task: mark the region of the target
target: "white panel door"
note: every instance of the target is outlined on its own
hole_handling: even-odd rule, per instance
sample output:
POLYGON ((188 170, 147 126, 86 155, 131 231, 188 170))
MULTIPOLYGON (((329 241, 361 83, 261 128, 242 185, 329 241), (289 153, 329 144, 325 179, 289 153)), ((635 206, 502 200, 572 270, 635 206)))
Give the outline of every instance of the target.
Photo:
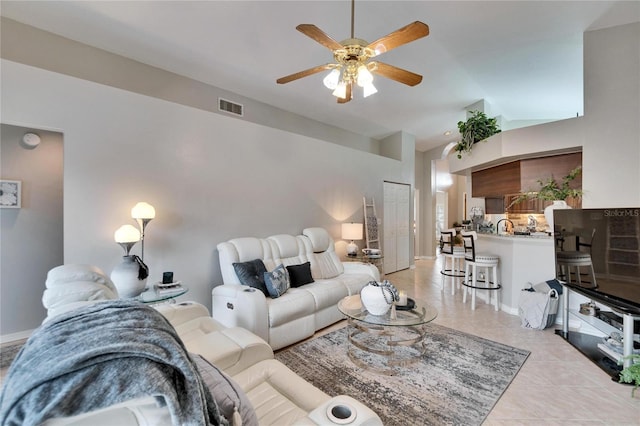
POLYGON ((397 270, 402 270, 410 267, 410 237, 411 229, 410 216, 410 186, 398 184, 396 188, 396 266, 397 270))
POLYGON ((410 244, 411 238, 410 205, 411 189, 410 185, 400 184, 388 182, 384 182, 383 192, 384 196, 383 234, 384 238, 383 244, 384 256, 384 270, 385 274, 408 268, 410 267, 410 244))
POLYGON ((384 182, 383 191, 384 204, 383 205, 383 248, 384 262, 383 262, 385 274, 397 271, 396 254, 396 227, 397 223, 396 214, 396 188, 394 183, 384 182))

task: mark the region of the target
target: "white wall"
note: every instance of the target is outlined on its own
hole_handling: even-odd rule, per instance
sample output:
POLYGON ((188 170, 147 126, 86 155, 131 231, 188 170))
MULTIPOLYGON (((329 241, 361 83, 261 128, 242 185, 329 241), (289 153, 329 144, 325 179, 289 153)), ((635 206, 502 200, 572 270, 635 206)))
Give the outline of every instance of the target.
MULTIPOLYGON (((582 147, 583 159, 583 174, 582 183, 585 194, 582 202, 583 208, 626 207, 640 206, 640 116, 640 22, 586 32, 584 36, 584 85, 585 115, 581 117, 505 131, 493 136, 485 143, 476 144, 470 156, 466 154, 459 161, 454 154, 449 156, 450 167, 453 172, 469 176, 473 167, 485 167, 491 164, 543 152, 550 153, 559 150, 569 150, 574 147, 582 147)), ((441 148, 421 154, 423 158, 420 164, 424 167, 429 167, 428 156, 435 157, 441 148)), ((428 172, 418 172, 425 185, 430 184, 428 172)), ((435 252, 435 247, 424 247, 424 256, 435 252)), ((422 207, 423 216, 427 217, 426 210, 436 207, 430 204, 422 207)), ((421 239, 428 242, 432 239, 432 234, 421 234, 421 239)), ((464 190, 471 194, 470 178, 464 190)), ((429 231, 430 227, 423 227, 423 231, 429 231)))
POLYGON ((488 164, 495 159, 505 159, 582 146, 583 158, 583 188, 585 192, 582 205, 586 208, 611 207, 627 207, 640 205, 640 90, 640 22, 620 26, 586 32, 584 40, 584 85, 585 113, 583 117, 506 131, 492 137, 485 143, 477 144, 470 155, 466 155, 460 160, 450 156, 451 170, 462 173, 468 172, 471 167, 488 164))
POLYGON ((46 315, 41 299, 48 270, 62 263, 63 259, 63 143, 62 134, 40 130, 36 131, 42 139, 40 145, 34 149, 24 149, 20 143, 23 134, 35 129, 2 124, 1 129, 1 179, 22 181, 22 207, 18 209, 0 209, 0 306, 0 335, 5 336, 37 327, 46 315))
POLYGON ((640 123, 640 22, 626 25, 586 32, 584 40, 585 76, 585 148, 583 152, 583 188, 588 192, 583 203, 583 207, 625 207, 640 206, 640 123))
MULTIPOLYGON (((157 215, 147 228, 145 259, 151 270, 150 281, 159 280, 163 271, 170 270, 192 290, 186 297, 209 306, 212 286, 222 283, 215 244, 231 238, 245 236, 266 236, 279 233, 298 233, 307 226, 325 226, 338 242, 338 250, 344 250, 345 242, 339 240, 341 221, 362 219, 362 195, 382 200, 382 181, 387 180, 414 184, 414 148, 400 161, 134 93, 12 62, 2 60, 2 120, 7 123, 59 129, 64 133, 64 237, 65 263, 89 263, 109 271, 119 262, 122 251, 113 241, 113 233, 121 224, 132 223, 129 210, 137 201, 146 201, 155 206, 157 215)), ((139 245, 132 252, 139 254, 139 245)))

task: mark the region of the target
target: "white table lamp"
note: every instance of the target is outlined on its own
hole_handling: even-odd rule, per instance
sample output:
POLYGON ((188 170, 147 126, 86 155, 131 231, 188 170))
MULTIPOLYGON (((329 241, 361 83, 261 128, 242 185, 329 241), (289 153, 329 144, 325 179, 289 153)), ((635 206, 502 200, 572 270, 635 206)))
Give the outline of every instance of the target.
POLYGON ((358 247, 353 240, 361 240, 363 237, 363 223, 342 223, 342 239, 346 240, 350 240, 350 242, 347 246, 347 255, 352 257, 357 255, 358 247))
POLYGON ((114 236, 115 242, 119 244, 124 250, 127 257, 131 249, 136 242, 140 241, 140 231, 132 225, 123 225, 115 231, 114 236))

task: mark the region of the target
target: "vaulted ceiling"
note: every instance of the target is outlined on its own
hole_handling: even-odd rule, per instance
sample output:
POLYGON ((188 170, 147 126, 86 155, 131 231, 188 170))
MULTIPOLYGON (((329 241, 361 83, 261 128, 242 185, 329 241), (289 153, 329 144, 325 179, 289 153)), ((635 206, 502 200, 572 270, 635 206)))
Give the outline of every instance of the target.
POLYGON ((310 118, 376 138, 402 130, 415 135, 417 149, 422 151, 459 139, 456 122, 465 118, 465 107, 484 99, 489 115, 501 115, 504 129, 534 123, 568 118, 583 114, 582 40, 583 31, 640 21, 640 1, 355 1, 355 36, 371 42, 417 19, 429 25, 430 35, 379 56, 380 60, 422 75, 423 82, 414 88, 377 76, 375 82, 378 93, 365 99, 358 92, 348 104, 339 104, 322 83, 324 72, 283 85, 276 85, 276 78, 333 61, 331 51, 295 30, 300 23, 313 23, 338 42, 350 37, 351 5, 349 1, 59 1, 2 1, 0 12, 3 16, 151 65, 193 78, 310 118))

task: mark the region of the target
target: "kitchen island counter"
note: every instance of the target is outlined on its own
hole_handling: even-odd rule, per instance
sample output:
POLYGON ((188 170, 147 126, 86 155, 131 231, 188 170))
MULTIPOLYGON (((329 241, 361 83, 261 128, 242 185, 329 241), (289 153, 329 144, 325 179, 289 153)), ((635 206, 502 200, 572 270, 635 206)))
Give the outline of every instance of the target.
POLYGON ((554 241, 553 237, 546 235, 516 235, 478 234, 477 251, 494 254, 500 257, 499 273, 502 286, 501 303, 501 310, 514 315, 518 315, 518 301, 521 289, 528 287, 527 283, 535 284, 555 278, 555 262, 554 241))
POLYGON ((484 237, 498 239, 519 239, 542 240, 551 240, 553 239, 550 235, 545 232, 534 233, 529 235, 523 234, 499 233, 501 234, 491 233, 485 233, 479 232, 478 235, 484 237))

